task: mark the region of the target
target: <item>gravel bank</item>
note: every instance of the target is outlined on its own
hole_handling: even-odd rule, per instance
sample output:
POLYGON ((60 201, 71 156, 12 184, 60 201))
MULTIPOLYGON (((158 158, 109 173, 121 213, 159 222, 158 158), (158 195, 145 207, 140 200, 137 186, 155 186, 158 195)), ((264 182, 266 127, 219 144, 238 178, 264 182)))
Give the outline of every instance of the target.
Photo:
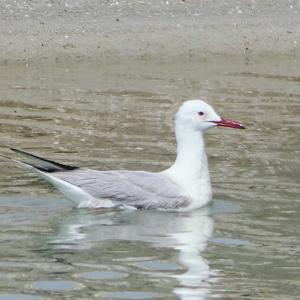
POLYGON ((0 4, 0 61, 25 61, 39 59, 49 60, 66 59, 85 59, 91 57, 104 60, 113 59, 148 59, 158 58, 164 60, 172 60, 180 58, 201 58, 213 55, 259 56, 264 55, 286 55, 298 57, 300 53, 299 47, 300 41, 300 1, 264 0, 223 1, 213 0, 207 1, 201 0, 155 1, 77 0, 60 1, 48 0, 2 0, 0 4))

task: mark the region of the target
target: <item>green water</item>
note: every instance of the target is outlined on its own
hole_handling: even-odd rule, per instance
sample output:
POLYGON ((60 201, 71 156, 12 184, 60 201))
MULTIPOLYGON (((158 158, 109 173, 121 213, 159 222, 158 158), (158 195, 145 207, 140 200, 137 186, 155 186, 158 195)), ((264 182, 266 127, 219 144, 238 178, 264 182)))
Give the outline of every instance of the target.
POLYGON ((58 65, 1 66, 0 83, 0 154, 11 155, 5 145, 23 148, 61 162, 102 169, 139 169, 158 171, 170 165, 175 158, 175 142, 173 134, 173 116, 182 100, 202 97, 212 104, 220 115, 240 121, 247 125, 247 130, 216 129, 206 136, 207 150, 214 194, 214 204, 206 209, 185 213, 170 213, 151 211, 107 211, 79 210, 36 176, 15 168, 4 160, 0 160, 0 300, 69 299, 298 299, 300 291, 300 254, 299 229, 300 225, 299 176, 299 139, 300 63, 292 59, 271 59, 254 62, 217 58, 211 61, 165 63, 144 62, 109 64, 98 62, 58 65))

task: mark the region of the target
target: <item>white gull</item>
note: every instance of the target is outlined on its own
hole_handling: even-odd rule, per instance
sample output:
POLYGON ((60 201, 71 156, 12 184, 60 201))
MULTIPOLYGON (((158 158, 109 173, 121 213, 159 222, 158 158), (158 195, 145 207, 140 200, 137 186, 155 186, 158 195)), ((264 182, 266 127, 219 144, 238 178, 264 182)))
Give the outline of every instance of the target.
POLYGON ((12 150, 25 156, 30 162, 16 161, 23 166, 35 171, 43 178, 52 184, 68 198, 77 203, 78 207, 107 207, 122 206, 143 209, 164 209, 171 210, 176 209, 189 210, 201 207, 208 203, 211 199, 212 194, 207 160, 203 135, 209 129, 218 126, 244 129, 243 125, 237 122, 221 118, 210 105, 201 100, 190 100, 184 102, 176 114, 175 127, 177 146, 177 157, 175 163, 169 168, 160 172, 133 171, 123 170, 101 171, 64 165, 14 148, 12 150))

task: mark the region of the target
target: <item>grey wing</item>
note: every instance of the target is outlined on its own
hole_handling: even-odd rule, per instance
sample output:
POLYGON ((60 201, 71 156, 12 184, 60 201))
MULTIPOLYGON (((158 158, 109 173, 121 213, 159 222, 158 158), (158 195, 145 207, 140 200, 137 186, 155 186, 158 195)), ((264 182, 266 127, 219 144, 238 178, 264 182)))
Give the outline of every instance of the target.
POLYGON ((146 209, 151 208, 158 208, 171 209, 188 206, 190 202, 188 198, 182 194, 180 188, 173 182, 164 175, 159 173, 144 172, 140 171, 100 171, 85 169, 79 169, 74 171, 58 172, 53 175, 81 188, 96 198, 103 199, 109 199, 115 202, 146 209))

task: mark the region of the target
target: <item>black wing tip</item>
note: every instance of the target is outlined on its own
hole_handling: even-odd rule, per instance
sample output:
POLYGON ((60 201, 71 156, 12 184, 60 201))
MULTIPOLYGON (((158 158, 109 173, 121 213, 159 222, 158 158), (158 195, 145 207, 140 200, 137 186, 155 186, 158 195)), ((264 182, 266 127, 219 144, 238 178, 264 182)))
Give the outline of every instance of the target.
POLYGON ((18 152, 23 152, 23 151, 16 148, 11 147, 9 148, 11 151, 18 152))
POLYGON ((49 173, 56 172, 70 171, 74 170, 79 169, 79 167, 70 165, 67 165, 56 162, 52 160, 46 159, 41 157, 22 150, 16 148, 10 147, 10 150, 20 154, 26 155, 33 158, 43 161, 47 162, 48 163, 53 164, 53 168, 52 168, 48 166, 46 167, 33 164, 28 164, 35 168, 41 171, 44 171, 49 173))

